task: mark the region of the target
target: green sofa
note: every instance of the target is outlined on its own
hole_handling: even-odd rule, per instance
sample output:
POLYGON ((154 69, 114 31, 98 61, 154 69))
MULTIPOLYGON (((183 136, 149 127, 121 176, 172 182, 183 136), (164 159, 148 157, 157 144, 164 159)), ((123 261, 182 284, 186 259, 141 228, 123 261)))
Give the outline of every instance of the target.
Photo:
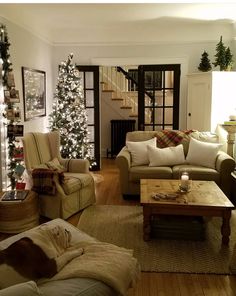
MULTIPOLYGON (((180 169, 184 167, 191 171, 191 178, 194 180, 204 180, 215 181, 225 194, 230 198, 231 192, 231 173, 235 167, 235 160, 222 150, 218 149, 213 166, 209 167, 201 160, 206 159, 206 163, 208 162, 207 153, 204 152, 205 146, 209 143, 213 146, 217 146, 218 140, 217 135, 209 132, 187 131, 171 131, 161 130, 159 131, 138 131, 128 132, 126 136, 126 145, 119 153, 116 158, 116 164, 118 167, 120 172, 119 177, 121 189, 121 192, 124 198, 128 198, 134 196, 138 196, 140 193, 140 179, 178 179, 180 169), (178 164, 178 161, 173 165, 150 166, 149 163, 141 164, 134 164, 134 160, 130 151, 127 146, 131 143, 136 142, 148 141, 155 138, 157 147, 161 148, 175 147, 181 144, 183 145, 184 157, 185 158, 184 163, 178 164), (191 139, 191 143, 196 142, 201 145, 205 145, 203 151, 197 148, 199 163, 195 161, 188 163, 188 152, 191 139)), ((213 155, 210 151, 209 158, 213 155)), ((194 149, 190 150, 193 153, 194 149)), ((195 158, 192 154, 192 159, 195 158)), ((161 152, 165 150, 158 150, 161 152)), ((132 155, 136 157, 138 155, 132 155)))

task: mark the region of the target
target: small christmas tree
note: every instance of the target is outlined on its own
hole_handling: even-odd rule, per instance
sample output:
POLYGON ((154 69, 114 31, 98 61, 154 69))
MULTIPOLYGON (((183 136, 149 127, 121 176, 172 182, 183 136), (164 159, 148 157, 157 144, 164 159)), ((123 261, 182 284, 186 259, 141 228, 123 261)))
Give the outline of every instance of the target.
POLYGON ((224 71, 226 68, 226 57, 225 55, 226 49, 224 45, 222 40, 222 36, 221 35, 219 43, 216 46, 215 62, 213 64, 215 67, 220 66, 220 71, 224 71))
POLYGON ((69 54, 67 61, 61 62, 59 69, 58 84, 57 82, 56 91, 54 95, 53 111, 49 116, 49 124, 51 130, 59 130, 61 137, 61 155, 65 158, 84 158, 91 160, 91 153, 90 149, 86 110, 84 97, 83 96, 83 88, 80 73, 72 63, 73 54, 69 54))
POLYGON ((198 70, 205 72, 210 71, 212 68, 210 61, 208 57, 208 54, 205 50, 202 54, 201 61, 198 67, 198 70))
POLYGON ((225 52, 225 69, 227 70, 231 70, 231 69, 233 65, 233 61, 234 63, 233 58, 233 54, 231 52, 229 47, 228 46, 225 52))

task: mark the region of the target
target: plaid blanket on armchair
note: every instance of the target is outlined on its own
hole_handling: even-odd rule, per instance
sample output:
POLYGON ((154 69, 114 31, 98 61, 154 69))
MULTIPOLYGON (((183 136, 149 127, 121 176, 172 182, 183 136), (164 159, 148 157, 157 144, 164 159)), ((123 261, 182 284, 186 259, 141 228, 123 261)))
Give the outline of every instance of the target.
POLYGON ((56 187, 54 179, 55 178, 57 174, 59 178, 59 181, 63 180, 64 176, 63 172, 59 172, 58 170, 55 170, 43 168, 37 168, 32 171, 33 185, 32 190, 40 194, 42 194, 55 195, 56 191, 56 187))

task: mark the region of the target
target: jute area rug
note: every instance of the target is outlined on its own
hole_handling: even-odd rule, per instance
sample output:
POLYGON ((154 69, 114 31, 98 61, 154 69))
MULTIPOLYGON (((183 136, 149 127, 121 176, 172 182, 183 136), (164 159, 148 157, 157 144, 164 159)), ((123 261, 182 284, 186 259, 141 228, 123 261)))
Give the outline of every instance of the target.
POLYGON ((142 206, 93 205, 84 210, 81 216, 77 227, 81 230, 101 241, 116 244, 116 245, 134 250, 134 255, 138 260, 141 266, 141 271, 156 272, 202 273, 225 274, 232 273, 229 266, 232 260, 236 270, 236 255, 232 258, 234 246, 236 242, 236 213, 233 211, 231 219, 231 234, 229 247, 225 246, 221 244, 221 235, 220 231, 221 223, 221 218, 212 218, 206 224, 206 239, 202 241, 176 240, 168 239, 153 239, 148 242, 143 242, 143 223, 142 206))

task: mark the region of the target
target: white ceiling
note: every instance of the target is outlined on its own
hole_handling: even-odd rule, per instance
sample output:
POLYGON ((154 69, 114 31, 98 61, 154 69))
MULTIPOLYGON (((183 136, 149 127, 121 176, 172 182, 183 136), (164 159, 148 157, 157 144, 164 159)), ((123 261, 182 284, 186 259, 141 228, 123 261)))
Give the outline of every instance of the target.
POLYGON ((167 25, 171 25, 171 20, 183 22, 192 22, 197 23, 217 21, 231 23, 236 21, 236 3, 232 2, 230 3, 206 3, 202 4, 196 3, 150 3, 146 4, 142 3, 127 4, 115 3, 91 3, 87 4, 81 3, 74 3, 68 4, 62 3, 36 4, 30 3, 12 4, 0 4, 0 15, 14 23, 21 26, 46 40, 52 44, 67 43, 90 42, 89 35, 97 36, 97 41, 103 42, 106 34, 108 39, 112 29, 114 33, 118 28, 125 31, 131 28, 137 28, 136 34, 139 34, 138 28, 149 26, 155 26, 161 23, 167 25))

